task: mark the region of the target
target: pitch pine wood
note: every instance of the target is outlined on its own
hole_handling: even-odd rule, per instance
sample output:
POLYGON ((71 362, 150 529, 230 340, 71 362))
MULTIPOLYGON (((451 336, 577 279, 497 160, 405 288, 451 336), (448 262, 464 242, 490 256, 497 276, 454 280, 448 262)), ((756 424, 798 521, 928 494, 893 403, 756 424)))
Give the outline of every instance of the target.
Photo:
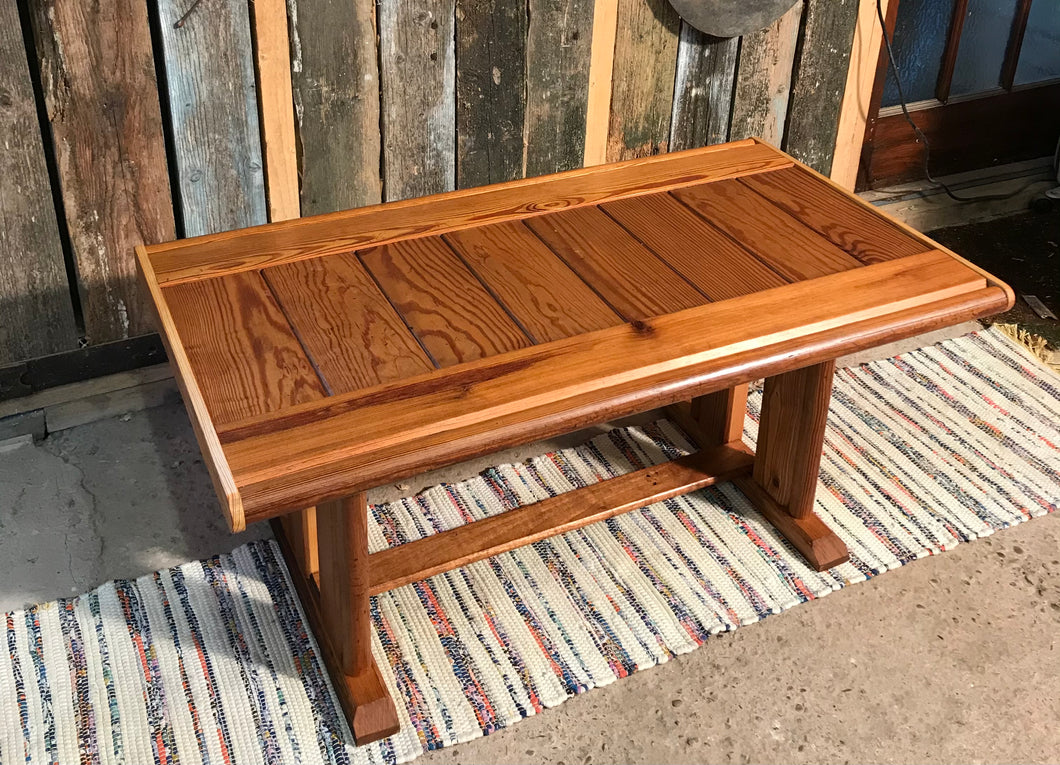
POLYGON ((432 370, 436 367, 355 255, 349 254, 291 263, 263 270, 264 276, 318 370, 332 393, 345 392, 406 378, 432 370))
POLYGON ((895 226, 890 221, 852 201, 848 195, 830 185, 822 183, 801 167, 792 167, 768 174, 759 174, 741 181, 846 252, 866 264, 916 254, 923 251, 924 245, 895 226))
POLYGON ((277 518, 290 545, 296 563, 296 567, 303 576, 311 576, 319 573, 319 561, 316 518, 316 508, 307 508, 300 511, 296 511, 277 518))
POLYGON ((165 290, 173 320, 203 391, 213 423, 222 424, 324 397, 326 392, 279 307, 259 273, 239 273, 221 278, 174 286, 165 290))
POLYGON ((597 522, 640 507, 746 474, 751 470, 753 457, 747 447, 728 445, 704 449, 689 456, 617 477, 383 551, 370 555, 370 591, 375 594, 597 522))
POLYGON ((628 320, 640 320, 696 306, 706 302, 706 297, 596 206, 577 209, 526 220, 527 225, 587 283, 591 285, 612 308, 628 320))
POLYGON ((392 244, 362 252, 362 260, 434 361, 442 368, 526 347, 532 342, 446 243, 441 238, 433 237, 392 244))
POLYGON ((617 201, 601 206, 607 213, 714 302, 787 284, 786 280, 730 237, 713 226, 673 197, 665 194, 658 194, 617 201))
POLYGON ((793 280, 809 279, 860 266, 857 260, 738 180, 710 184, 709 190, 704 186, 675 190, 675 196, 757 255, 786 278, 793 280))
POLYGON ((599 165, 606 161, 608 135, 618 21, 618 0, 594 0, 592 11, 592 28, 591 55, 589 63, 588 92, 586 112, 583 164, 587 166, 599 165))
POLYGON ((698 432, 705 440, 699 443, 701 447, 723 444, 739 441, 742 437, 747 405, 748 385, 744 384, 695 398, 691 401, 690 414, 698 427, 698 432))
POLYGON ((349 676, 366 673, 372 663, 370 606, 369 599, 369 566, 366 495, 362 492, 346 498, 317 507, 317 540, 320 576, 320 603, 328 633, 333 636, 343 672, 349 676))
POLYGON ((251 230, 219 233, 151 246, 148 250, 157 281, 161 284, 181 282, 379 245, 405 238, 440 234, 485 223, 510 220, 688 185, 790 166, 793 160, 769 146, 749 140, 722 146, 640 159, 594 168, 584 168, 542 177, 528 178, 488 187, 470 189, 261 226, 251 230))
POLYGON ((537 342, 548 342, 620 324, 623 320, 546 245, 521 222, 508 222, 453 232, 444 237, 537 342))

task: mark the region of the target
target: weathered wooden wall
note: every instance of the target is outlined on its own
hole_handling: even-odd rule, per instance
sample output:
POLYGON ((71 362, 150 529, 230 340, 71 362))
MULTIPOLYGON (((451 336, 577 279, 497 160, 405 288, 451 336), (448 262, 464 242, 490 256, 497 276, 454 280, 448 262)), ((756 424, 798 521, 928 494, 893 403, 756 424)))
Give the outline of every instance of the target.
POLYGON ((0 0, 0 137, 7 147, 0 161, 0 366, 29 357, 126 339, 149 332, 152 318, 134 279, 133 245, 548 173, 597 162, 690 148, 756 135, 778 144, 824 173, 831 170, 857 12, 869 0, 801 0, 770 28, 733 39, 714 39, 684 24, 666 0, 203 0, 26 0, 0 0))

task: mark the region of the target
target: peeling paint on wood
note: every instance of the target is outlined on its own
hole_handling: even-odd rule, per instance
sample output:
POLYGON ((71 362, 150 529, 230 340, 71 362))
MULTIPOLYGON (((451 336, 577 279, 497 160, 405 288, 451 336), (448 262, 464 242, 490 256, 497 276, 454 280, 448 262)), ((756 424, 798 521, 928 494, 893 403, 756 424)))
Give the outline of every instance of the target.
POLYGON ((373 0, 352 0, 339 4, 324 0, 288 0, 293 85, 299 158, 301 211, 303 215, 319 214, 381 202, 380 90, 377 53, 375 7, 373 0))
POLYGON ((759 137, 775 145, 781 145, 787 118, 792 68, 803 9, 801 1, 766 29, 741 37, 729 138, 735 140, 751 137, 759 137))
POLYGON ((608 162, 653 155, 668 151, 678 48, 679 16, 667 0, 619 0, 618 24, 612 80, 612 97, 607 156, 608 162))
POLYGON ((384 171, 383 186, 385 200, 390 201, 452 190, 455 186, 455 91, 454 0, 387 0, 378 5, 380 44, 384 171))
POLYGON ((75 348, 77 340, 73 310, 31 82, 16 4, 15 0, 0 0, 0 174, 0 365, 75 348))
POLYGON ((686 23, 682 23, 679 46, 670 139, 670 151, 681 150, 722 143, 727 140, 735 78, 735 70, 740 38, 715 38, 700 32, 686 23))
POLYGON ((103 4, 86 0, 46 0, 31 4, 32 20, 44 96, 53 137, 67 226, 76 267, 87 343, 94 344, 145 334, 154 326, 137 278, 134 246, 174 239, 174 216, 146 5, 135 0, 112 0, 103 4))

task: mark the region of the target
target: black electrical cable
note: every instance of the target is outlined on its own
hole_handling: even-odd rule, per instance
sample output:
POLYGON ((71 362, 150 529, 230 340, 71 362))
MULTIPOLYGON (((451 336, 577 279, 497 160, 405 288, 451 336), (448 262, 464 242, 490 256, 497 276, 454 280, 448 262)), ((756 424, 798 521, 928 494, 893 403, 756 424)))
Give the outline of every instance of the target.
POLYGON ((882 36, 886 51, 890 70, 894 78, 897 89, 900 106, 905 119, 909 124, 917 138, 923 145, 923 165, 924 173, 928 181, 942 189, 948 196, 956 201, 962 202, 1007 200, 1022 192, 1023 187, 1007 194, 988 194, 972 196, 960 196, 953 191, 943 182, 933 177, 930 171, 930 145, 926 136, 913 119, 908 109, 898 68, 893 53, 891 40, 889 39, 882 7, 882 0, 876 0, 876 7, 878 19, 881 25, 882 36))

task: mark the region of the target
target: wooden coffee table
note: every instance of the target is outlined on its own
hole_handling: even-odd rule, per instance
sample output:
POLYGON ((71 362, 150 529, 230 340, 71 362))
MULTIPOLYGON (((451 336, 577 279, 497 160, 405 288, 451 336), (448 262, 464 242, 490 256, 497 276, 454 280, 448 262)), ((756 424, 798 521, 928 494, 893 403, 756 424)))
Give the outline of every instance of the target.
POLYGON ((734 479, 767 519, 819 570, 847 560, 845 545, 812 512, 835 358, 843 354, 1006 309, 1014 302, 1010 288, 925 237, 887 218, 780 151, 752 140, 145 247, 137 255, 199 443, 231 529, 273 518, 291 571, 359 744, 393 733, 399 721, 372 656, 369 596, 715 482, 734 479), (457 461, 661 406, 668 406, 702 446, 698 453, 382 552, 368 554, 366 490, 457 461), (767 377, 756 453, 740 441, 748 381, 767 377))

